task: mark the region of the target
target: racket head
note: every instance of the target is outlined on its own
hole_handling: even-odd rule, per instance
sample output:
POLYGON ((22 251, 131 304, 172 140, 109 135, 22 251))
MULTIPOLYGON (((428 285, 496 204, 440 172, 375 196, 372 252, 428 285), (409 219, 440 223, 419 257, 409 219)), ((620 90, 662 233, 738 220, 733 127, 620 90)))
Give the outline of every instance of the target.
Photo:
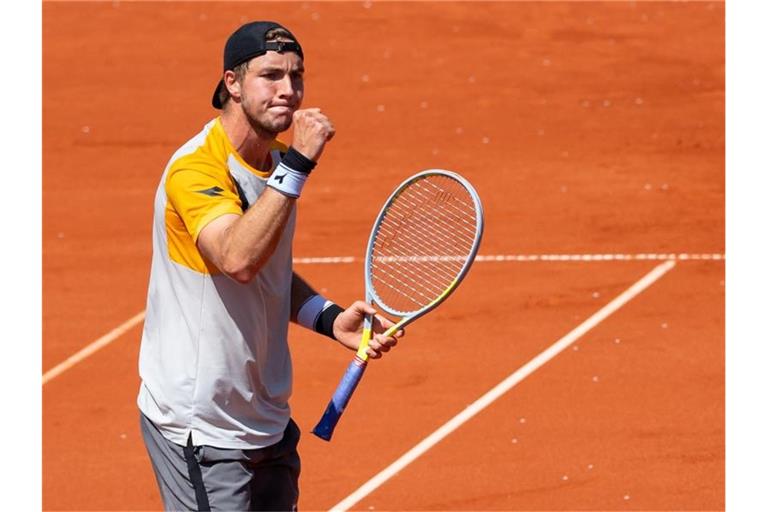
POLYGON ((478 251, 484 228, 484 215, 479 195, 469 182, 457 173, 441 169, 428 169, 412 176, 401 183, 389 197, 377 217, 368 242, 365 260, 366 296, 373 300, 386 313, 412 321, 444 301, 465 277, 478 251))

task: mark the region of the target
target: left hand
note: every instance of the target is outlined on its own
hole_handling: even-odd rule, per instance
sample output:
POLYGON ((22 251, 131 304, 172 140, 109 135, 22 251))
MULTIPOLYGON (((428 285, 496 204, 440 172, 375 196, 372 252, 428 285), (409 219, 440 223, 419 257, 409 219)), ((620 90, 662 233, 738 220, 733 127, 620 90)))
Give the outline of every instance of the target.
POLYGON ((390 350, 404 334, 404 330, 399 330, 392 336, 385 337, 382 333, 395 324, 389 320, 376 314, 376 310, 369 304, 363 301, 357 301, 336 317, 333 327, 334 336, 344 346, 352 350, 358 349, 362 334, 365 314, 374 315, 372 326, 372 337, 366 352, 370 359, 377 359, 390 350))

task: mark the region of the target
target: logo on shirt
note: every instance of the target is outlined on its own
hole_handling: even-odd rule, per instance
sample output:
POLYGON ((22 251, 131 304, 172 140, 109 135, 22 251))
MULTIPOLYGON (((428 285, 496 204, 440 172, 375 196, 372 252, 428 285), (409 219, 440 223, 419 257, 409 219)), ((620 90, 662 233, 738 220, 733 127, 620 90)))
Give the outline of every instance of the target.
POLYGON ((221 194, 224 190, 218 186, 214 186, 214 187, 208 189, 196 191, 199 193, 210 196, 221 196, 221 194))

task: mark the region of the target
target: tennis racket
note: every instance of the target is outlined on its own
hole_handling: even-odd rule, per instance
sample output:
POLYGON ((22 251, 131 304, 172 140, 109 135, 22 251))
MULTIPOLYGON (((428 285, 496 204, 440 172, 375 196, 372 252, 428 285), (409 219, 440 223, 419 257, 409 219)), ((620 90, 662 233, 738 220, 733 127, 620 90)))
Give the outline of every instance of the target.
MULTIPOLYGON (((383 334, 389 336, 438 306, 453 292, 465 276, 477 253, 483 231, 483 212, 479 196, 467 180, 455 173, 433 168, 419 173, 402 182, 388 199, 376 219, 368 242, 365 263, 366 301, 371 304, 376 303, 384 312, 402 319, 383 334)), ((366 314, 360 346, 355 357, 348 367, 321 419, 312 432, 324 440, 329 441, 342 414, 365 371, 368 357, 366 352, 372 333, 372 316, 366 314)))

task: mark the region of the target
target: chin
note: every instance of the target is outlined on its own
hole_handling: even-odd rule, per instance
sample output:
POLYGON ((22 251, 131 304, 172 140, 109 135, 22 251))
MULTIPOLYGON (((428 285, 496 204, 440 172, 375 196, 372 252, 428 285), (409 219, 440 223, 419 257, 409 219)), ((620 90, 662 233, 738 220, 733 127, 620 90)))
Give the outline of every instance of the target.
POLYGON ((280 133, 285 131, 289 129, 292 123, 292 117, 288 115, 287 119, 279 119, 274 121, 271 125, 274 129, 273 129, 276 133, 280 133))
POLYGON ((258 132, 267 133, 275 137, 279 134, 287 130, 292 125, 292 118, 288 118, 287 120, 279 119, 266 120, 250 118, 249 119, 252 128, 258 132))
POLYGON ((291 111, 275 115, 267 115, 256 121, 266 129, 273 132, 278 133, 285 131, 292 125, 292 117, 293 111, 291 111))

